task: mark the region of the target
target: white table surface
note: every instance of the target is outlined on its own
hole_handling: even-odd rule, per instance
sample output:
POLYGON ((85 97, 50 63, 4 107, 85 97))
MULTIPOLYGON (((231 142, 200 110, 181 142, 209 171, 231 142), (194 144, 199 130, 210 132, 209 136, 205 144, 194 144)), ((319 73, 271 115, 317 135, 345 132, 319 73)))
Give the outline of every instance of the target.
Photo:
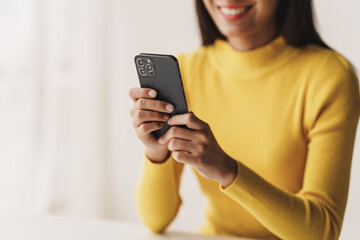
POLYGON ((246 239, 221 236, 200 235, 192 233, 177 232, 171 231, 164 234, 153 234, 143 226, 139 224, 125 222, 105 220, 51 215, 5 216, 0 216, 0 240, 76 240, 80 239, 89 240, 137 240, 179 240, 183 239, 196 240, 244 240, 246 239))

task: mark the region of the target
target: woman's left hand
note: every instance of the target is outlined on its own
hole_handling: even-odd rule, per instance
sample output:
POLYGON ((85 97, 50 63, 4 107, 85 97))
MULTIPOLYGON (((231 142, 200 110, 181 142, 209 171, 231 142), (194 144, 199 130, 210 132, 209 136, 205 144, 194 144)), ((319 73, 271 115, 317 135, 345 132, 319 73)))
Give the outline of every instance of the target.
POLYGON ((237 172, 237 165, 236 161, 227 155, 218 144, 208 124, 198 118, 191 112, 182 114, 172 116, 166 123, 173 126, 162 136, 158 140, 160 144, 167 144, 169 150, 172 151, 172 157, 179 162, 188 164, 195 168, 204 177, 215 180, 222 184, 223 188, 229 186, 233 181, 237 172), (174 126, 175 125, 185 125, 190 129, 174 126))

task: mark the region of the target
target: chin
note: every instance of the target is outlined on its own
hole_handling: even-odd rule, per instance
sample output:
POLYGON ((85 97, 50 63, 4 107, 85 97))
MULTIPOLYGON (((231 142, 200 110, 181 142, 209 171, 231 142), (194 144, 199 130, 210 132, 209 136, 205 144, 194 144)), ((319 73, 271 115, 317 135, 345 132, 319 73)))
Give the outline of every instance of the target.
POLYGON ((237 27, 229 27, 231 28, 220 29, 220 31, 226 38, 231 37, 238 36, 236 37, 246 36, 249 31, 248 30, 237 27))

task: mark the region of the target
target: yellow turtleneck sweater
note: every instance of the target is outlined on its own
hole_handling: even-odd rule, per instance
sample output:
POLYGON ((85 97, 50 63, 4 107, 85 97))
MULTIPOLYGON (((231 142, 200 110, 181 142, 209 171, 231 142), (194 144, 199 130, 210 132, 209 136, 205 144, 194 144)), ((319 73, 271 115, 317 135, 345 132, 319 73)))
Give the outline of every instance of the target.
MULTIPOLYGON (((178 56, 188 108, 198 117, 209 124, 219 144, 225 152, 238 162, 238 173, 232 184, 223 190, 218 182, 204 178, 194 169, 204 195, 207 196, 206 223, 199 228, 199 233, 232 235, 261 238, 302 239, 335 239, 339 237, 348 194, 349 178, 354 142, 360 111, 359 83, 349 63, 336 52, 312 45, 301 48, 294 48, 286 44, 281 36, 265 46, 248 52, 236 52, 226 41, 218 40, 212 45, 200 48, 196 51, 178 56)), ((183 165, 177 162, 171 157, 161 164, 155 164, 145 157, 145 161, 136 194, 136 203, 138 212, 143 222, 154 232, 161 232, 169 225, 176 215, 180 205, 179 186, 183 165)))

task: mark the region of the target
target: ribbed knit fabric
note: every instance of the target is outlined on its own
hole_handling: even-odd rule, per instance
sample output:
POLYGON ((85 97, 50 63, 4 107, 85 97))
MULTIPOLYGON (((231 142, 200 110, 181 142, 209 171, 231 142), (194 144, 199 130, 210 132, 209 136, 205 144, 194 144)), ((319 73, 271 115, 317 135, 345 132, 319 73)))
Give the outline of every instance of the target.
MULTIPOLYGON (((265 46, 248 52, 236 52, 226 41, 218 40, 212 45, 200 48, 196 51, 178 56, 182 73, 185 92, 189 109, 198 117, 209 124, 219 144, 225 152, 238 162, 238 173, 232 184, 224 190, 217 181, 204 178, 194 170, 203 192, 207 198, 206 221, 199 229, 199 233, 232 235, 267 239, 271 238, 292 239, 337 239, 340 233, 347 199, 351 162, 360 109, 359 82, 349 63, 336 52, 311 45, 301 48, 294 48, 286 44, 281 36, 265 46)), ((161 164, 155 164, 145 157, 144 165, 136 193, 136 206, 142 220, 153 232, 161 232, 168 226, 176 215, 180 205, 179 186, 183 164, 177 162, 171 157, 161 164)))

